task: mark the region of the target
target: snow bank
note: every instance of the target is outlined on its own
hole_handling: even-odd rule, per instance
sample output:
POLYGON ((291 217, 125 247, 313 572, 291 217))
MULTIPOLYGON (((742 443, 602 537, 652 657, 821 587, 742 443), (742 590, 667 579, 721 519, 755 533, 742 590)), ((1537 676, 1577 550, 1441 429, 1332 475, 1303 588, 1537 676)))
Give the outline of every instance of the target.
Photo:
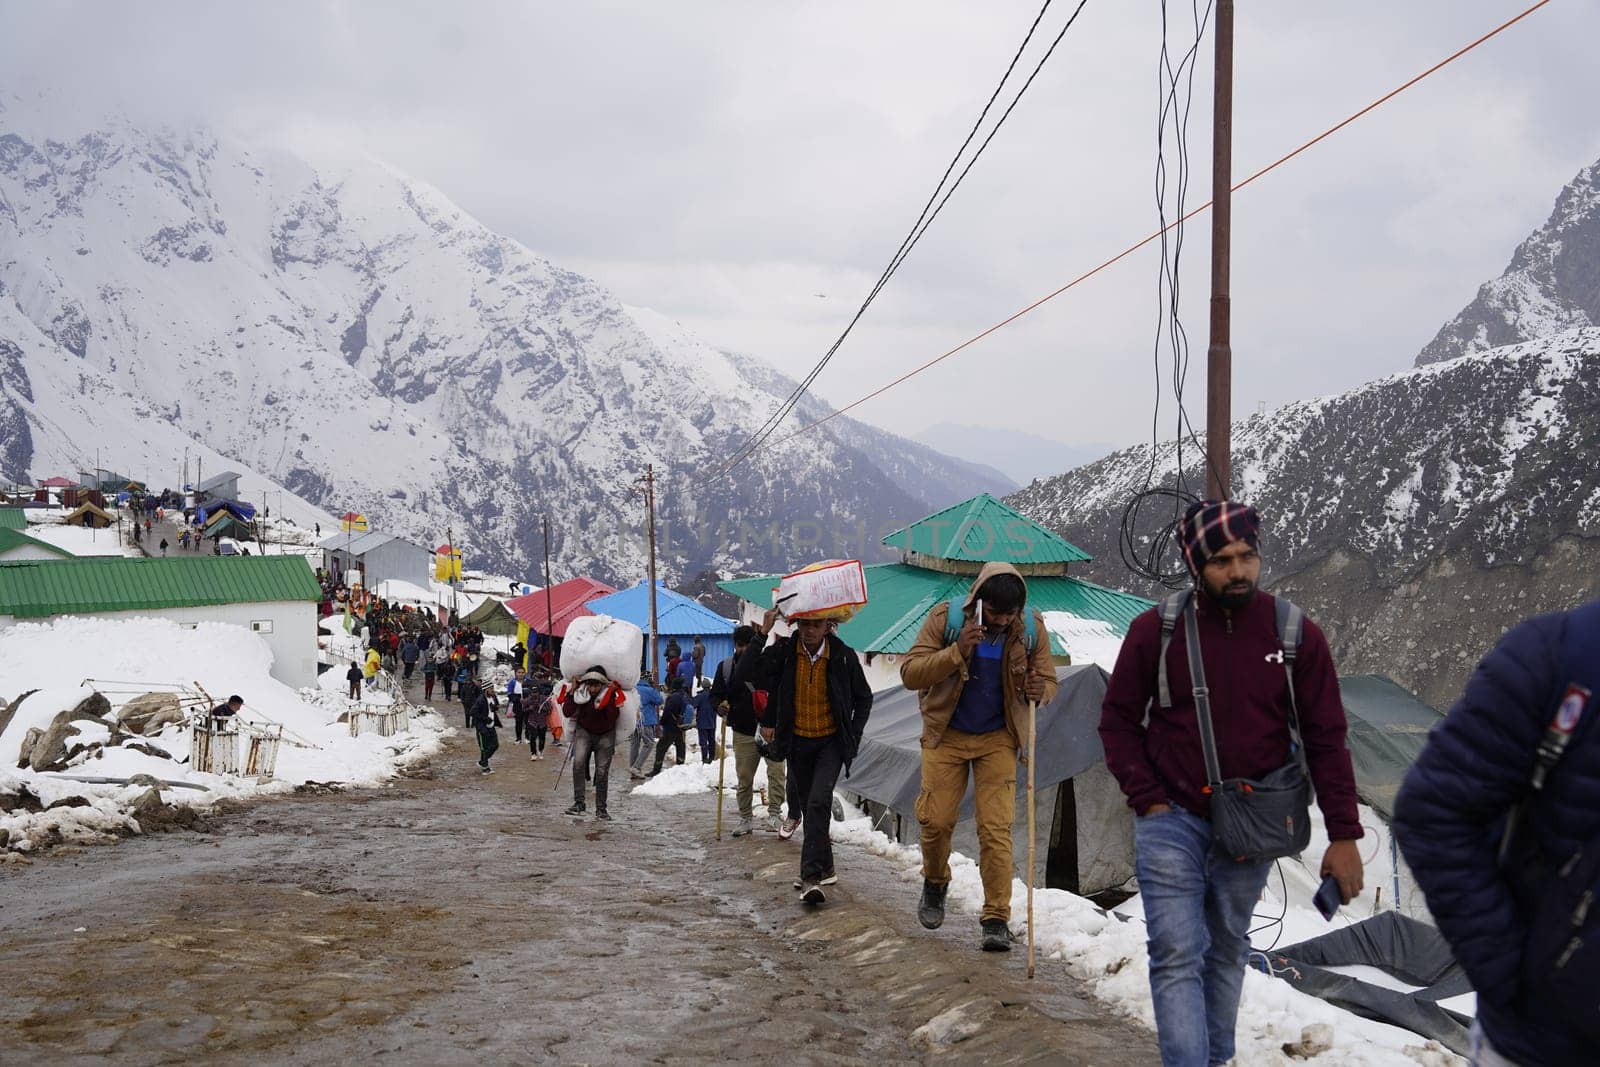
MULTIPOLYGON (((653 778, 634 786, 632 795, 648 797, 667 797, 717 792, 718 762, 707 764, 699 762, 691 752, 691 762, 667 768, 653 778)), ((730 797, 734 793, 737 779, 732 754, 732 744, 730 736, 723 789, 730 797)), ((767 783, 765 761, 758 763, 754 779, 754 789, 765 789, 767 783)))
MULTIPOLYGON (((447 725, 430 711, 415 710, 410 730, 394 736, 350 736, 340 716, 353 705, 342 693, 342 670, 325 673, 317 687, 297 691, 270 677, 271 652, 264 640, 244 628, 220 623, 202 623, 192 628, 157 619, 120 620, 63 618, 44 624, 22 624, 0 633, 0 698, 8 699, 34 688, 0 736, 0 793, 25 785, 48 804, 68 796, 89 800, 89 806, 34 813, 0 813, 0 829, 8 832, 11 848, 26 852, 42 829, 55 828, 70 841, 79 829, 94 839, 128 826, 128 808, 143 789, 71 782, 61 776, 120 777, 143 774, 200 788, 163 790, 163 800, 205 806, 219 799, 286 792, 308 782, 366 786, 380 784, 439 750, 447 725), (218 702, 238 693, 245 702, 240 721, 284 726, 285 730, 272 781, 196 772, 187 766, 189 740, 186 728, 177 724, 131 742, 146 743, 172 754, 171 760, 120 745, 78 755, 63 773, 12 770, 29 727, 45 728, 59 711, 73 708, 98 685, 116 707, 141 691, 179 688, 202 689, 218 702), (321 686, 337 672, 337 685, 321 686)), ((86 722, 74 743, 108 739, 106 729, 86 722)), ((389 703, 389 697, 375 696, 367 704, 389 703)))

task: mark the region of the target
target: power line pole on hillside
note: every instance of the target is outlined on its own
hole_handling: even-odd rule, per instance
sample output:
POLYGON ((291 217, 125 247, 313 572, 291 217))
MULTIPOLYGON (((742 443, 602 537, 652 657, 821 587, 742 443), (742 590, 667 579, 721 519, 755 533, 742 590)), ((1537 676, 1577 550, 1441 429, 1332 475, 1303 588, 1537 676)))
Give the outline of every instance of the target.
POLYGON ((1230 259, 1231 219, 1231 137, 1234 0, 1218 0, 1216 18, 1214 105, 1212 235, 1212 285, 1208 358, 1207 393, 1206 497, 1222 500, 1230 496, 1231 470, 1231 344, 1230 259))
POLYGON ((544 643, 551 657, 551 663, 554 664, 553 633, 553 614, 550 570, 549 523, 547 514, 543 519, 544 578, 547 612, 547 628, 544 635, 544 643))

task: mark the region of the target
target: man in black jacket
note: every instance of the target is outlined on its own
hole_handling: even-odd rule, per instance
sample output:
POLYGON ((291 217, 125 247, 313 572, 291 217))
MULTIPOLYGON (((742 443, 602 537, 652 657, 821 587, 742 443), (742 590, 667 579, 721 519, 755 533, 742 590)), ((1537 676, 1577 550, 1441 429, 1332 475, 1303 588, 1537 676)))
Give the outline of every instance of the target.
MULTIPOLYGON (((733 631, 734 655, 718 665, 712 685, 711 698, 720 713, 726 718, 733 735, 732 748, 736 779, 736 797, 740 818, 732 834, 733 838, 747 836, 753 832, 753 785, 755 773, 763 758, 755 739, 758 731, 769 746, 775 734, 770 719, 765 722, 753 708, 751 685, 735 682, 737 667, 749 651, 750 643, 756 632, 753 626, 741 625, 733 631)), ((767 772, 768 830, 778 829, 787 783, 787 769, 785 761, 771 757, 770 749, 765 761, 767 772)), ((789 813, 797 818, 798 809, 789 813)))
POLYGON ((788 759, 792 791, 803 805, 804 833, 800 877, 795 884, 806 904, 821 904, 826 898, 822 887, 837 882, 829 834, 834 786, 842 769, 847 775, 869 717, 873 697, 857 654, 833 633, 835 623, 817 619, 797 619, 794 634, 767 645, 767 637, 779 613, 771 608, 757 628, 746 655, 740 657, 735 669, 735 685, 748 685, 769 692, 769 710, 775 711, 774 735, 771 744, 774 756, 788 759))

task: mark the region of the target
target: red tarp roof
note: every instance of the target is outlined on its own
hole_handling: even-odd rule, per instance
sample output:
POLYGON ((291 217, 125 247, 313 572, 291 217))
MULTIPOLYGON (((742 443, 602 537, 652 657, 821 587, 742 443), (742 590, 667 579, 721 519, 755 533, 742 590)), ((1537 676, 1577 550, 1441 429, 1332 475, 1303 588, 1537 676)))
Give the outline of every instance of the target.
MULTIPOLYGON (((595 614, 586 608, 589 601, 614 593, 614 588, 602 582, 585 577, 578 577, 553 586, 549 589, 548 614, 553 637, 564 638, 568 626, 573 619, 595 614)), ((543 635, 547 625, 547 597, 544 589, 536 592, 513 598, 505 602, 505 607, 535 632, 543 635)))
POLYGON ((55 488, 76 487, 79 483, 67 478, 56 476, 39 483, 40 487, 47 488, 55 488))

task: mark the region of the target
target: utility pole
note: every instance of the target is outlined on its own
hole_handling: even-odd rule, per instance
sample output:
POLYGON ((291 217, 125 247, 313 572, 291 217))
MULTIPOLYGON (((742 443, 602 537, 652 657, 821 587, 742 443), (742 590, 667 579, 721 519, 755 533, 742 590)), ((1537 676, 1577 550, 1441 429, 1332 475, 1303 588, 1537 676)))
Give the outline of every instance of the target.
POLYGON ((1216 14, 1213 150, 1213 171, 1210 326, 1207 372, 1207 431, 1206 496, 1211 499, 1223 500, 1230 496, 1231 470, 1231 321, 1230 286, 1232 100, 1234 0, 1218 0, 1216 14))
POLYGON ((547 514, 543 519, 544 581, 546 595, 547 617, 547 628, 544 635, 545 648, 550 652, 552 665, 554 664, 553 633, 553 614, 550 571, 549 521, 547 514))
POLYGON ((447 574, 452 590, 452 605, 450 626, 454 626, 459 624, 458 599, 458 582, 455 564, 457 552, 453 536, 453 527, 447 526, 447 535, 446 544, 448 549, 447 560, 447 574))
POLYGON ((648 522, 649 554, 648 572, 650 625, 650 659, 652 673, 659 669, 657 597, 656 596, 656 547, 653 480, 653 465, 648 463, 645 479, 645 488, 648 522))

